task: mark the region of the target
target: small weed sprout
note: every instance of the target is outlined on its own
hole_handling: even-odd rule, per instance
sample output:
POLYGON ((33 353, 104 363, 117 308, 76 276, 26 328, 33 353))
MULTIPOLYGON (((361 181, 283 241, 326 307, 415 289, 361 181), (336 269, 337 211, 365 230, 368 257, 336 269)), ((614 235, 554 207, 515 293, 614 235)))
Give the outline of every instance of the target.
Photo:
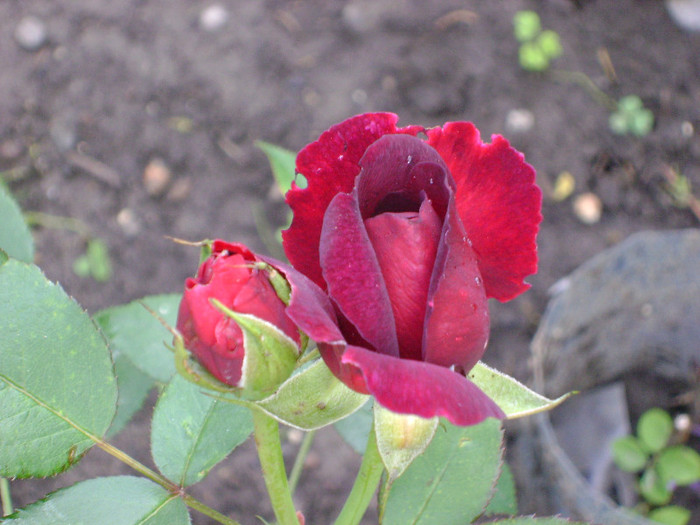
POLYGON ((544 71, 548 69, 551 60, 561 55, 562 49, 558 33, 552 30, 542 30, 540 19, 536 12, 527 10, 517 12, 513 19, 514 37, 520 43, 519 54, 519 64, 526 71, 544 71))

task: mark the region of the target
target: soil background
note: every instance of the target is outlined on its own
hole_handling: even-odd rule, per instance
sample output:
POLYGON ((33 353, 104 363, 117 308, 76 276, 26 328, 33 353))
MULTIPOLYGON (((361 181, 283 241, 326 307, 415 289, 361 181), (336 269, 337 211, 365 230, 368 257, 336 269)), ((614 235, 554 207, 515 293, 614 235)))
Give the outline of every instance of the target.
MULTIPOLYGON (((267 159, 253 143, 261 139, 297 151, 329 126, 352 115, 369 111, 396 111, 403 124, 439 125, 450 120, 473 120, 486 139, 495 133, 505 135, 536 169, 545 197, 539 243, 540 271, 529 279, 533 289, 508 304, 492 304, 492 337, 485 361, 523 380, 529 380, 528 346, 553 284, 599 251, 639 230, 697 227, 699 219, 669 196, 666 174, 675 169, 700 189, 700 33, 688 33, 676 26, 659 0, 456 1, 380 0, 219 1, 227 17, 207 22, 201 16, 213 3, 182 0, 0 0, 0 171, 25 210, 78 219, 107 244, 115 273, 106 284, 75 276, 72 263, 85 251, 85 237, 62 228, 50 218, 34 230, 39 266, 90 312, 149 294, 180 291, 183 280, 194 272, 199 253, 169 241, 165 235, 193 240, 221 237, 267 251, 256 231, 255 208, 277 227, 285 220, 284 204, 275 191, 267 159), (545 27, 559 32, 564 50, 548 73, 530 73, 519 68, 511 17, 520 9, 536 9, 545 27), (654 131, 640 138, 612 134, 608 126, 609 110, 594 99, 594 92, 565 72, 581 72, 613 99, 635 93, 655 115, 654 131), (572 210, 573 196, 593 192, 602 200, 603 216, 594 224, 584 224, 572 210), (36 16, 47 33, 36 50, 21 47, 15 34, 23 18, 36 16), (552 198, 552 185, 563 170, 575 176, 575 195, 560 202, 552 198), (148 165, 157 160, 166 171, 162 187, 149 187, 148 165), (527 110, 534 118, 529 128, 513 118, 512 110, 527 110), (615 75, 601 67, 601 49, 608 53, 615 75)), ((295 499, 310 523, 330 523, 348 491, 360 462, 352 450, 331 430, 319 433, 295 499)), ((245 524, 259 523, 256 513, 271 520, 252 443, 248 442, 191 490, 195 496, 245 524)), ((73 470, 52 480, 12 482, 15 504, 28 504, 52 490, 92 476, 130 472, 95 449, 73 470)), ((148 464, 149 404, 114 442, 148 464)), ((521 512, 549 512, 520 501, 521 512)), ((284 444, 291 458, 297 446, 293 439, 284 444)), ((194 524, 209 523, 203 516, 193 513, 194 524)))

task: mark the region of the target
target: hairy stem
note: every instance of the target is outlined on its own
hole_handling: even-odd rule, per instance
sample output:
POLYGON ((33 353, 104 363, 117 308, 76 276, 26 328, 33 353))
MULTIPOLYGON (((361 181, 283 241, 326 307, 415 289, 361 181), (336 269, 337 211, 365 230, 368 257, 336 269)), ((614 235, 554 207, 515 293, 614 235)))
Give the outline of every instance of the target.
POLYGON ((8 516, 13 513, 13 507, 11 495, 9 482, 7 478, 1 477, 0 480, 0 500, 2 503, 2 516, 8 516))
POLYGON ((264 479, 271 503, 277 520, 280 525, 298 525, 298 520, 288 483, 283 457, 279 433, 279 427, 278 422, 258 408, 251 411, 253 417, 255 441, 264 479))
POLYGON ((295 491, 304 466, 304 462, 312 444, 315 436, 315 430, 305 433, 305 434, 297 455, 289 477, 289 489, 291 494, 293 495, 295 491))
POLYGON ((369 435, 366 448, 361 466, 352 489, 339 516, 335 521, 335 525, 354 525, 358 524, 364 515, 375 492, 379 484, 384 468, 377 446, 374 428, 373 426, 369 435))

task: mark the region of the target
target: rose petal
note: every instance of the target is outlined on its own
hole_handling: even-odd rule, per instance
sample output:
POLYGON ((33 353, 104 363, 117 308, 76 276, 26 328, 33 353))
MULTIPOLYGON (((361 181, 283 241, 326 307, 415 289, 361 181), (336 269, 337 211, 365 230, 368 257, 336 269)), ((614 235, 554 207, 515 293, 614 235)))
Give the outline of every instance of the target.
POLYGON ((525 162, 522 155, 510 146, 506 140, 499 136, 493 136, 491 144, 484 144, 477 129, 471 123, 454 122, 428 131, 428 143, 437 150, 449 168, 457 185, 456 199, 458 211, 477 256, 481 274, 484 280, 487 296, 503 301, 509 300, 526 290, 530 286, 522 280, 537 271, 537 253, 535 241, 541 217, 541 192, 535 184, 535 173, 533 168, 525 162))
POLYGON ((460 366, 465 374, 477 363, 484 353, 489 334, 489 317, 487 301, 475 254, 470 246, 461 222, 455 211, 454 201, 450 201, 446 215, 430 286, 423 339, 423 360, 445 367, 460 366))
POLYGON ((489 417, 504 419, 506 415, 489 397, 467 378, 441 366, 412 360, 405 360, 379 354, 359 347, 349 346, 342 355, 342 363, 349 367, 354 367, 362 376, 368 392, 373 395, 379 404, 391 411, 403 414, 411 414, 426 418, 438 416, 446 418, 455 425, 474 425, 489 417))
POLYGON ((425 317, 429 286, 442 229, 441 221, 431 206, 430 201, 426 199, 421 206, 419 212, 383 213, 365 220, 365 226, 375 251, 391 302, 395 322, 401 358, 422 360, 423 325, 425 317))
POLYGON ((328 296, 312 281, 292 267, 288 265, 269 257, 261 256, 260 259, 271 265, 283 274, 290 286, 291 290, 290 300, 286 310, 287 316, 306 334, 314 341, 330 343, 344 343, 343 336, 338 328, 336 316, 328 296))
POLYGON ((415 126, 396 128, 398 116, 388 113, 376 113, 356 116, 334 126, 322 134, 316 142, 310 144, 299 153, 296 164, 297 171, 307 179, 308 186, 305 190, 294 186, 285 196, 294 214, 290 228, 283 232, 283 241, 285 252, 292 265, 325 289, 319 258, 319 247, 323 218, 326 209, 335 195, 341 192, 348 193, 353 189, 355 176, 360 172, 359 161, 368 146, 385 134, 414 134, 423 131, 423 127, 415 126))
POLYGON ((378 140, 368 148, 360 163, 362 170, 356 181, 358 200, 363 219, 388 211, 417 211, 426 195, 439 217, 444 216, 449 198, 449 187, 454 184, 444 163, 436 151, 421 140, 407 135, 387 135, 378 140), (387 198, 402 202, 404 207, 392 205, 387 198))
POLYGON ((399 352, 391 304, 378 262, 362 221, 356 200, 354 195, 340 193, 332 200, 326 212, 320 242, 320 258, 324 279, 327 284, 329 295, 345 318, 356 328, 362 338, 380 353, 398 356, 399 352))

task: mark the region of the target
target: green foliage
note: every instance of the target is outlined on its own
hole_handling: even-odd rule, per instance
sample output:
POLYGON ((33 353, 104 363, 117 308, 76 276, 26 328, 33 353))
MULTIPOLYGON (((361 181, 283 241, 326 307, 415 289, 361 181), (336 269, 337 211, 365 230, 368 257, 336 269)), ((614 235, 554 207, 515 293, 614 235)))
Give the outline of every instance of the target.
POLYGON ((672 499, 674 487, 689 485, 700 480, 700 454, 689 447, 681 444, 674 444, 674 426, 670 415, 662 409, 654 408, 643 413, 637 425, 637 436, 624 436, 613 443, 613 458, 618 467, 622 470, 641 473, 637 489, 647 503, 653 507, 648 516, 652 520, 669 525, 686 525, 691 514, 680 507, 667 505, 672 499))
POLYGON ((167 383, 175 372, 173 353, 165 346, 174 337, 161 323, 159 317, 170 326, 175 326, 181 296, 177 294, 147 296, 141 300, 101 310, 94 317, 108 340, 115 357, 122 355, 128 358, 137 368, 157 381, 167 383))
POLYGON ((567 394, 555 400, 550 400, 532 391, 513 378, 480 362, 469 372, 468 377, 501 408, 509 419, 513 419, 549 410, 557 406, 571 395, 567 394))
POLYGON ((484 514, 485 516, 498 515, 513 515, 517 514, 517 502, 514 478, 510 469, 507 463, 503 463, 500 475, 497 482, 493 496, 489 502, 484 514))
POLYGON ((654 115, 649 109, 644 108, 642 100, 637 95, 628 95, 620 99, 617 104, 617 109, 609 116, 609 126, 612 131, 617 134, 631 134, 639 137, 647 135, 653 128, 654 122, 654 115))
POLYGON ((354 450, 360 454, 364 454, 368 436, 371 430, 373 421, 373 402, 371 397, 362 407, 350 415, 334 423, 335 429, 341 436, 354 450))
POLYGON ((442 419, 433 439, 424 453, 416 458, 400 477, 392 483, 385 481, 380 493, 380 523, 387 525, 454 523, 468 523, 483 513, 498 478, 502 462, 502 433, 499 420, 488 419, 478 425, 466 427, 454 426, 442 419), (479 472, 479 476, 464 473, 479 472))
POLYGON ((137 525, 189 525, 190 519, 186 506, 180 498, 147 479, 129 476, 115 476, 87 480, 53 493, 42 500, 18 511, 3 522, 15 525, 80 525, 84 524, 137 525))
POLYGON ((561 55, 563 51, 558 33, 552 30, 542 30, 539 16, 535 11, 518 11, 513 17, 513 27, 515 39, 520 43, 518 56, 520 65, 523 69, 530 71, 545 71, 550 66, 550 61, 561 55))
POLYGON ((108 248, 106 244, 102 239, 97 238, 93 238, 87 241, 86 252, 75 260, 73 266, 74 273, 80 277, 91 277, 99 282, 108 282, 112 275, 112 266, 108 248))
POLYGON ((86 313, 59 286, 49 282, 36 266, 9 259, 0 266, 0 361, 0 475, 12 477, 38 477, 51 475, 66 469, 78 460, 85 451, 93 445, 90 435, 101 437, 109 426, 116 411, 117 387, 109 352, 104 340, 86 313))
POLYGON ((29 263, 33 261, 34 255, 34 247, 32 235, 23 217, 20 209, 18 205, 4 185, 0 183, 0 223, 2 226, 0 229, 0 249, 13 258, 29 263))
POLYGON ((274 418, 288 425, 304 430, 314 430, 333 423, 353 413, 366 403, 369 397, 351 390, 336 378, 320 358, 313 362, 302 367, 284 383, 280 387, 275 394, 257 403, 257 405, 274 418))
POLYGON ((151 428, 151 447, 153 459, 161 472, 169 479, 181 486, 189 486, 203 479, 212 467, 222 460, 236 447, 248 438, 253 429, 252 419, 248 408, 224 402, 204 393, 202 389, 176 374, 161 394, 155 408, 151 428))

